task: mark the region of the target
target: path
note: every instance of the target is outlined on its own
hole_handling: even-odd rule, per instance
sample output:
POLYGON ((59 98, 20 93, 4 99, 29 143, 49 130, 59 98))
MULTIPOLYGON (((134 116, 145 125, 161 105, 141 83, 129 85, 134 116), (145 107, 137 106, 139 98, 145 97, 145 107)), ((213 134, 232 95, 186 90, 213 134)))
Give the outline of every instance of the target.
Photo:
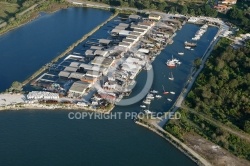
POLYGON ((198 116, 203 118, 204 119, 208 121, 214 125, 223 129, 224 130, 229 132, 230 133, 250 142, 250 135, 244 132, 238 131, 232 128, 227 126, 207 115, 203 113, 199 112, 196 111, 183 105, 180 107, 198 116))

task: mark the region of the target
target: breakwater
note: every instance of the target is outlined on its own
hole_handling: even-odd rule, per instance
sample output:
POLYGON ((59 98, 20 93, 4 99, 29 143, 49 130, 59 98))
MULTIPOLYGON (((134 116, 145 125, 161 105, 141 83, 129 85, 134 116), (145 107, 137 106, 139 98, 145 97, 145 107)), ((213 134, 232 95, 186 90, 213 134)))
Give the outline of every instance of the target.
MULTIPOLYGON (((115 13, 105 21, 101 24, 92 30, 88 33, 86 34, 80 39, 67 48, 65 51, 52 60, 50 63, 54 63, 58 61, 61 57, 62 58, 68 53, 73 50, 73 48, 80 44, 82 42, 98 30, 107 23, 118 15, 118 12, 115 13)), ((26 85, 32 80, 48 69, 49 65, 44 65, 46 66, 43 66, 27 79, 22 83, 24 87, 26 85)))
POLYGON ((161 128, 149 123, 142 120, 142 119, 139 119, 135 120, 135 123, 148 129, 152 131, 163 138, 169 142, 182 152, 192 160, 200 166, 210 166, 211 164, 206 160, 190 148, 179 140, 169 133, 161 128))

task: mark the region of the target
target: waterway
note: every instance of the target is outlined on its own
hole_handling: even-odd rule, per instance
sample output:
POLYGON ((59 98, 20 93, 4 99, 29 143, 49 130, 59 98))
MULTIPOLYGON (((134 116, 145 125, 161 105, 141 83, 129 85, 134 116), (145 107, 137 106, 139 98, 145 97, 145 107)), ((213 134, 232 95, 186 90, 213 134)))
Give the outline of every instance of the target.
MULTIPOLYGON (((69 120, 68 115, 68 111, 25 110, 21 111, 6 111, 0 112, 0 157, 1 165, 151 165, 180 165, 191 166, 196 164, 169 143, 157 135, 144 128, 138 126, 130 119, 111 119, 107 120, 103 119, 95 120, 88 117, 78 120, 69 120)), ((50 61, 54 57, 64 51, 66 47, 82 36, 95 26, 102 22, 110 16, 110 12, 95 9, 75 8, 69 8, 50 15, 45 14, 34 21, 5 35, 0 37, 0 72, 1 80, 0 89, 3 90, 7 88, 13 80, 17 80, 22 81, 43 65, 50 61), (61 33, 57 33, 56 29, 60 29, 61 33), (45 33, 37 33, 38 30, 45 33), (94 14, 96 19, 92 19, 94 14), (38 38, 42 41, 37 42, 38 38)), ((166 47, 166 49, 158 56, 153 64, 154 70, 154 83, 152 88, 162 92, 162 85, 168 90, 175 91, 176 95, 166 96, 159 100, 154 100, 150 106, 151 111, 160 112, 168 110, 173 104, 165 100, 168 98, 176 99, 184 85, 190 71, 194 58, 201 57, 209 43, 217 32, 217 28, 209 28, 208 30, 197 44, 197 48, 193 51, 184 50, 183 42, 192 38, 199 27, 191 24, 186 24, 182 30, 178 31, 173 44, 166 47), (169 71, 164 62, 171 57, 172 55, 184 63, 172 70, 175 80, 171 82, 168 78, 169 71), (185 56, 180 56, 176 54, 181 51, 185 51, 185 56)), ((112 112, 140 112, 140 103, 124 107, 118 106, 112 112)), ((95 33, 92 38, 104 38, 108 36, 107 29, 116 24, 115 19, 95 33)), ((144 70, 137 78, 137 84, 132 95, 136 94, 141 90, 145 83, 146 72, 144 70)), ((77 52, 84 52, 83 48, 80 44, 74 51, 77 52)))

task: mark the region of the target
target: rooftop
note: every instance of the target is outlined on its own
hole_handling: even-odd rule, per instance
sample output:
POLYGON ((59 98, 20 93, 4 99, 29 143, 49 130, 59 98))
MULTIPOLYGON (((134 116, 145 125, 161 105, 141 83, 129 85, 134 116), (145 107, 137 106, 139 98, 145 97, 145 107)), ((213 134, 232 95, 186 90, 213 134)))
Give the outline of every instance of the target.
POLYGON ((89 83, 83 82, 81 81, 77 81, 73 83, 69 90, 69 91, 78 93, 82 93, 89 87, 89 83))

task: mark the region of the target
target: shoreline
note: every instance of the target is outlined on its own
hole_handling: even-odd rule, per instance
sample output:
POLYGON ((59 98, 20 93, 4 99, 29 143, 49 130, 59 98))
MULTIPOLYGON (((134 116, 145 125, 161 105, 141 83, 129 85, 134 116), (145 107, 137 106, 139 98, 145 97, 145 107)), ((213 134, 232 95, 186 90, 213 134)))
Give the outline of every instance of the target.
POLYGON ((9 105, 0 107, 0 111, 4 111, 19 110, 70 110, 75 111, 92 112, 106 114, 110 114, 113 109, 114 109, 115 105, 113 105, 109 108, 105 109, 95 109, 88 107, 82 107, 78 106, 75 104, 51 104, 37 103, 33 104, 27 103, 23 103, 25 104, 9 105))
MULTIPOLYGON (((117 12, 112 15, 105 21, 99 25, 97 26, 89 32, 83 36, 78 40, 72 44, 62 53, 53 59, 49 62, 47 64, 56 62, 57 61, 61 58, 62 58, 68 53, 74 49, 74 47, 75 47, 81 43, 81 42, 85 40, 94 33, 100 28, 103 26, 118 15, 119 13, 117 12)), ((25 80, 22 82, 23 86, 27 85, 28 83, 48 69, 48 66, 46 65, 44 66, 43 66, 35 72, 25 80)))
POLYGON ((139 120, 135 120, 135 122, 136 124, 145 128, 153 132, 161 137, 167 141, 189 158, 197 164, 197 165, 202 166, 211 166, 211 163, 210 163, 205 159, 193 150, 187 146, 187 145, 183 143, 178 139, 163 129, 160 131, 157 130, 155 126, 151 124, 152 126, 152 128, 149 124, 145 124, 142 122, 137 121, 139 120))

